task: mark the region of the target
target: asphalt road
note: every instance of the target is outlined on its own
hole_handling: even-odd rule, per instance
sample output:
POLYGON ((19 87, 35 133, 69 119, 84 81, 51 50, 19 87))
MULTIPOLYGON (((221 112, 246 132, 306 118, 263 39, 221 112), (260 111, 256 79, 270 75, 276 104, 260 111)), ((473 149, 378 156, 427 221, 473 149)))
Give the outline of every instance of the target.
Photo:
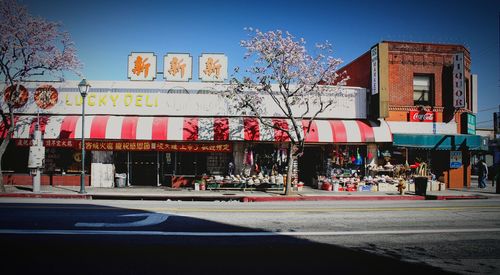
POLYGON ((328 273, 350 274, 361 273, 417 274, 455 272, 465 274, 500 274, 500 200, 436 201, 306 202, 274 203, 203 202, 105 201, 64 200, 29 200, 1 199, 0 204, 0 242, 10 274, 42 273, 119 274, 141 274, 160 273, 176 274, 249 273, 282 274, 328 273))

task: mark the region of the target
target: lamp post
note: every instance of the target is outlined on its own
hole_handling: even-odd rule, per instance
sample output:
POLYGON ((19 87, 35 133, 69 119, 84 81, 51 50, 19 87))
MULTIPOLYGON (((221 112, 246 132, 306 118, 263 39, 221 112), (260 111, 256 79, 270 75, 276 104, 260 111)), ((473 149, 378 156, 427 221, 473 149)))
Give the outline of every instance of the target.
POLYGON ((81 164, 82 164, 81 171, 81 176, 80 189, 79 193, 81 194, 85 194, 86 193, 85 188, 85 132, 84 134, 85 128, 85 98, 90 88, 90 84, 85 80, 87 79, 82 79, 82 81, 78 84, 78 88, 80 93, 82 97, 82 123, 81 140, 82 142, 81 147, 82 151, 81 164))

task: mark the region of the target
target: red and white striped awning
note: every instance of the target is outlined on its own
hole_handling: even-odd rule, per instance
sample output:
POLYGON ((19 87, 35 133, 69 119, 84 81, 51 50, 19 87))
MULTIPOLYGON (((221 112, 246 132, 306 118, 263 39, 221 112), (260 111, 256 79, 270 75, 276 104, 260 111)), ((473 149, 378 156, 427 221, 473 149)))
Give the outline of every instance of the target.
MULTIPOLYGON (((284 132, 266 126, 256 118, 248 117, 162 117, 116 116, 85 116, 85 137, 89 139, 104 140, 123 140, 188 141, 286 141, 289 139, 284 132)), ((378 142, 392 142, 392 135, 390 129, 385 121, 349 120, 316 120, 312 123, 310 132, 306 139, 307 143, 355 143, 378 142)), ((40 116, 40 127, 44 139, 80 139, 82 134, 81 123, 81 116, 40 116)), ((15 119, 17 127, 12 137, 21 139, 30 138, 34 131, 37 120, 37 116, 20 116, 15 119)), ((283 119, 268 119, 267 122, 277 125, 284 129, 291 129, 290 121, 283 119)), ((308 121, 302 121, 303 127, 307 126, 308 121)), ((5 127, 0 124, 0 132, 5 127)))

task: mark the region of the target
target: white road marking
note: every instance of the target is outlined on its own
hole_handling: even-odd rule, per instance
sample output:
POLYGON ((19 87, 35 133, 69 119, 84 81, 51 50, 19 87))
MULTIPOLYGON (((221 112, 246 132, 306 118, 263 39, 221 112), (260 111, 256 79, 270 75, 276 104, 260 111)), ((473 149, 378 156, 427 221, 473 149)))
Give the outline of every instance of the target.
POLYGON ((120 223, 76 223, 75 226, 78 227, 137 227, 150 226, 158 224, 163 222, 167 220, 169 216, 164 214, 156 213, 142 213, 140 214, 135 214, 121 215, 121 217, 128 217, 145 216, 146 218, 142 220, 132 222, 120 223))
POLYGON ((334 231, 312 232, 174 232, 152 231, 111 230, 48 230, 26 229, 0 229, 0 234, 31 235, 126 235, 149 236, 179 236, 202 237, 258 237, 281 236, 334 236, 357 235, 374 235, 397 234, 425 234, 448 233, 467 233, 490 232, 500 232, 500 228, 467 228, 465 229, 439 229, 407 230, 392 230, 370 231, 334 231))

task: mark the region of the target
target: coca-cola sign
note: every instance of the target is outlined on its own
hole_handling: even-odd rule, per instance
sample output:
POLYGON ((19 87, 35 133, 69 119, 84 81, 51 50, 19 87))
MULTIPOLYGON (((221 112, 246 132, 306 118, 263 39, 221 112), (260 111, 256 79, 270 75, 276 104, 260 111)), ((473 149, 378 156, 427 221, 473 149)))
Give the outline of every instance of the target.
POLYGON ((435 116, 435 112, 425 111, 410 111, 410 121, 413 122, 434 122, 435 116))

